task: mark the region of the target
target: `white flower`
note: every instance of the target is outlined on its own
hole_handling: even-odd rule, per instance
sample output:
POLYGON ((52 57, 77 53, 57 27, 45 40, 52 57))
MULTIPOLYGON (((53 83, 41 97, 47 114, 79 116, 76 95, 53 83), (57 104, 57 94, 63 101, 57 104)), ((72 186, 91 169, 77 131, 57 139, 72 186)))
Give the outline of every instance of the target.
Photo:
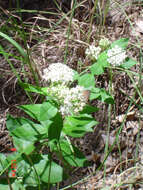
POLYGON ((50 81, 54 83, 54 82, 59 83, 57 82, 63 83, 64 83, 64 84, 69 82, 72 81, 73 81, 74 71, 66 65, 61 63, 54 63, 52 64, 47 68, 43 70, 43 79, 47 81, 50 81))
POLYGON ((60 107, 60 111, 63 116, 67 115, 71 115, 72 113, 76 113, 76 114, 83 109, 83 108, 86 104, 86 100, 84 96, 83 95, 84 88, 78 85, 76 87, 69 89, 66 85, 62 84, 58 84, 48 89, 48 93, 58 101, 60 107))
POLYGON ((90 45, 89 48, 86 49, 85 53, 89 58, 90 56, 91 60, 97 60, 98 57, 101 51, 101 48, 99 47, 95 47, 94 45, 90 45))
POLYGON ((104 48, 108 47, 110 45, 110 41, 106 38, 104 38, 99 41, 99 46, 103 47, 104 48))
POLYGON ((60 107, 60 111, 63 116, 66 115, 70 115, 70 109, 68 107, 62 106, 60 107))
POLYGON ((75 113, 78 113, 79 111, 78 107, 77 109, 76 107, 74 110, 75 113))
POLYGON ((127 57, 126 52, 126 51, 117 45, 116 44, 113 48, 108 50, 107 53, 108 59, 107 60, 110 64, 114 66, 118 66, 122 64, 126 58, 127 57))

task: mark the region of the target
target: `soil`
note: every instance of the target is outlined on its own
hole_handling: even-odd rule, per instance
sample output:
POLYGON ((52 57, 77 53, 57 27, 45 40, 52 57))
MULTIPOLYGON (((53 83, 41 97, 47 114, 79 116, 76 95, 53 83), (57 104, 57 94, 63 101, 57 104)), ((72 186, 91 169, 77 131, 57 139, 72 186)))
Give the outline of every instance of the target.
MULTIPOLYGON (((101 109, 94 115, 99 123, 95 128, 93 133, 86 134, 84 138, 75 140, 75 144, 79 146, 91 163, 91 166, 87 168, 81 168, 74 171, 73 172, 70 179, 62 183, 62 186, 66 186, 85 178, 85 180, 80 181, 80 183, 69 189, 86 189, 90 190, 107 189, 126 189, 139 190, 143 189, 142 181, 143 183, 143 175, 142 171, 143 167, 143 119, 139 110, 138 106, 132 105, 129 111, 125 122, 123 126, 121 124, 128 108, 130 103, 129 97, 133 97, 135 94, 135 89, 130 78, 127 74, 116 71, 113 77, 113 87, 115 103, 111 116, 111 126, 109 135, 108 133, 108 105, 99 101, 91 102, 101 109), (119 136, 118 143, 110 153, 106 161, 106 178, 104 178, 104 172, 103 168, 98 171, 95 171, 104 160, 104 151, 107 139, 108 138, 110 149, 116 138, 118 130, 123 129, 119 136), (115 184, 124 184, 119 187, 115 187, 115 184), (139 138, 139 143, 138 148, 136 145, 139 138)), ((65 55, 64 51, 66 46, 66 34, 69 21, 68 19, 64 19, 57 28, 49 33, 47 32, 49 27, 54 25, 54 23, 58 21, 58 16, 47 15, 41 23, 40 17, 37 22, 33 17, 35 14, 22 14, 22 21, 32 23, 33 27, 36 31, 30 31, 30 37, 28 41, 31 53, 31 60, 34 61, 36 70, 38 70, 38 75, 42 77, 42 70, 47 67, 48 67, 49 63, 59 62, 63 62, 65 55), (38 32, 38 37, 43 39, 39 44, 36 40, 36 36, 38 32), (35 22, 40 29, 34 28, 35 22), (40 27, 44 27, 45 31, 44 33, 40 27), (45 26, 47 24, 47 29, 45 26)), ((128 52, 129 56, 139 61, 140 61, 140 56, 139 49, 133 45, 143 42, 142 35, 142 28, 138 26, 138 20, 143 18, 142 6, 141 3, 130 2, 123 11, 115 6, 115 4, 111 4, 111 9, 108 14, 103 32, 103 33, 99 35, 99 27, 97 19, 95 19, 92 28, 91 43, 100 39, 103 35, 113 41, 122 37, 126 37, 129 38, 129 43, 130 51, 128 52), (135 30, 133 31, 130 25, 129 20, 132 22, 135 30), (137 35, 139 40, 135 39, 137 35), (125 16, 124 11, 127 16, 125 16)), ((25 93, 18 84, 18 82, 5 58, 0 54, 0 134, 0 152, 7 153, 12 146, 13 148, 12 140, 6 128, 6 115, 10 114, 16 117, 24 114, 15 106, 29 103, 29 100, 25 93)), ((77 69, 80 73, 81 69, 78 65, 78 59, 87 66, 91 63, 85 59, 86 37, 89 26, 88 19, 90 18, 89 11, 93 6, 93 4, 87 1, 84 6, 79 8, 75 13, 75 19, 72 25, 72 34, 69 43, 67 61, 68 65, 74 69, 77 69)), ((32 9, 43 11, 52 10, 58 12, 56 5, 51 1, 44 1, 42 2, 34 0, 29 2, 26 0, 21 2, 20 6, 24 9, 32 9)), ((95 79, 97 86, 108 90, 109 80, 106 72, 101 76, 99 76, 95 79)), ((3 7, 1 13, 4 16, 0 18, 8 17, 8 13, 5 9, 17 7, 14 0, 8 8, 8 1, 0 1, 0 5, 3 7)), ((65 13, 69 11, 71 6, 70 1, 62 1, 58 4, 65 13)), ((21 78, 24 76, 19 61, 12 58, 11 56, 11 61, 16 70, 21 74, 21 78)), ((5 41, 1 39, 1 44, 7 48, 9 52, 17 54, 14 48, 13 48, 5 41)), ((132 68, 133 72, 140 73, 139 67, 138 65, 132 68)), ((138 96, 135 96, 137 105, 142 103, 138 96)), ((34 83, 34 81, 29 74, 28 83, 34 83)), ((134 79, 137 84, 139 83, 139 78, 135 77, 134 79)), ((119 1, 120 7, 124 1, 119 1)), ((11 34, 15 38, 17 37, 12 32, 11 34)), ((29 73, 29 68, 24 67, 29 73)), ((139 90, 143 86, 139 84, 139 90)), ((104 8, 105 4, 102 4, 102 9, 104 8)))

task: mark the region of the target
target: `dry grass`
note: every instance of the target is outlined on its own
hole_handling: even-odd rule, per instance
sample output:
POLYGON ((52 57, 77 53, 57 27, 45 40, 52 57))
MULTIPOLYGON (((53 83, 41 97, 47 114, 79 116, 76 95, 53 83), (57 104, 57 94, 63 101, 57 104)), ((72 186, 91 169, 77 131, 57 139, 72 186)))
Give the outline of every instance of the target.
MULTIPOLYGON (((27 18, 23 23, 24 29, 27 39, 26 43, 30 56, 31 61, 33 61, 35 66, 35 71, 38 72, 40 78, 41 78, 43 69, 49 66, 49 64, 57 62, 64 62, 66 57, 66 64, 80 72, 92 63, 85 57, 85 49, 89 45, 87 42, 89 29, 91 25, 90 20, 93 13, 93 1, 79 1, 78 7, 75 11, 70 28, 70 33, 68 33, 70 22, 70 11, 65 13, 58 9, 55 15, 38 14, 31 18, 27 18), (67 47, 67 55, 65 51, 67 47)), ((133 121, 129 119, 132 124, 127 121, 124 124, 123 130, 120 136, 120 152, 118 145, 111 153, 106 162, 107 168, 106 173, 106 177, 104 180, 104 171, 100 170, 97 174, 93 172, 104 159, 104 151, 105 141, 107 137, 107 105, 97 102, 92 103, 96 105, 101 109, 95 116, 100 123, 94 133, 95 134, 89 134, 78 142, 86 154, 91 154, 92 166, 87 173, 94 173, 94 176, 88 179, 85 184, 86 188, 90 190, 95 189, 100 189, 104 188, 112 190, 113 189, 142 189, 143 186, 138 184, 143 181, 142 170, 142 144, 143 133, 140 121, 139 111, 136 105, 132 111, 135 111, 133 121), (140 133, 139 154, 138 164, 135 166, 136 146, 138 132, 140 133), (95 156, 99 156, 98 162, 93 160, 93 151, 95 156), (119 158, 121 155, 122 159, 119 158)), ((99 4, 94 17, 91 29, 89 42, 96 45, 99 39, 103 37, 103 36, 108 38, 112 41, 122 37, 130 37, 131 56, 135 58, 139 59, 139 49, 135 48, 134 44, 137 45, 137 41, 135 37, 131 35, 131 27, 126 16, 121 9, 120 6, 124 9, 134 26, 138 15, 142 16, 142 5, 130 4, 125 3, 117 7, 110 5, 109 17, 106 18, 106 22, 101 33, 101 25, 100 10, 101 10, 103 14, 105 4, 99 4), (139 14, 135 15, 137 11, 139 14), (112 10, 113 7, 115 11, 112 10)), ((112 145, 118 128, 120 127, 120 123, 117 118, 122 114, 125 114, 129 105, 130 100, 127 96, 133 97, 135 90, 133 85, 128 75, 115 70, 113 81, 113 89, 115 97, 115 106, 112 111, 111 129, 110 136, 112 145)), ((8 102, 12 102, 13 108, 18 104, 24 104, 27 98, 14 100, 20 95, 17 96, 16 79, 10 69, 5 59, 1 55, 0 62, 0 71, 2 91, 1 89, 2 96, 1 101, 3 112, 10 106, 8 102), (13 89, 12 93, 6 97, 5 95, 10 88, 13 89)), ((97 86, 104 88, 108 90, 109 84, 107 73, 102 76, 96 76, 95 78, 97 86)), ((10 59, 19 73, 21 77, 25 77, 25 72, 22 71, 19 65, 19 61, 12 56, 10 59)), ((20 36, 18 32, 10 31, 13 38, 24 46, 20 36)), ((3 12, 2 14, 6 16, 11 15, 20 20, 19 16, 15 16, 11 12, 1 9, 3 12)), ((14 49, 10 47, 11 48, 6 50, 13 55, 18 56, 14 49)), ((7 25, 5 17, 2 17, 1 27, 7 25)), ((136 67, 132 70, 138 74, 140 68, 136 67)), ((33 83, 31 73, 28 81, 33 83)), ((77 186, 77 189, 84 189, 84 186, 77 186)), ((142 41, 142 37, 140 33, 138 37, 140 41, 142 41)), ((27 66, 24 67, 27 73, 29 72, 27 66)), ((2 44, 9 46, 4 40, 2 44)), ((136 78, 134 82, 138 82, 138 78, 136 78)), ((14 24, 10 22, 10 27, 14 24)), ((21 26, 16 26, 20 28, 21 30, 21 26)))

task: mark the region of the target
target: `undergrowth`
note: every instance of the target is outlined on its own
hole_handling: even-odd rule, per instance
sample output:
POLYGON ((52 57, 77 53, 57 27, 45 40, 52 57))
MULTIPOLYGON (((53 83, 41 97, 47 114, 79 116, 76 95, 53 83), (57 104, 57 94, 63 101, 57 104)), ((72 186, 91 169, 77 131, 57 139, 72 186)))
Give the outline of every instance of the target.
MULTIPOLYGON (((112 1, 108 0, 107 2, 96 0, 90 3, 86 0, 80 1, 75 0, 71 1, 70 10, 63 12, 62 4, 55 0, 53 0, 55 11, 49 11, 25 10, 20 7, 20 2, 17 0, 17 9, 11 9, 7 11, 1 8, 2 21, 0 32, 1 42, 0 49, 0 53, 9 65, 13 74, 17 79, 17 84, 24 89, 25 93, 31 104, 17 106, 27 114, 26 118, 22 117, 14 117, 8 113, 7 117, 6 126, 9 134, 12 138, 15 149, 11 149, 12 153, 7 156, 3 153, 0 153, 0 189, 10 190, 23 189, 49 189, 55 187, 62 190, 67 189, 83 182, 104 168, 104 183, 106 180, 106 160, 117 143, 121 164, 122 162, 122 153, 120 147, 119 138, 129 113, 130 113, 136 105, 141 115, 142 113, 142 64, 142 53, 139 39, 137 38, 138 48, 140 52, 140 58, 139 62, 133 59, 128 56, 126 50, 130 48, 129 38, 121 38, 111 42, 106 36, 106 24, 108 21, 108 14, 112 1), (60 183, 70 177, 70 172, 76 167, 87 167, 91 164, 80 150, 80 147, 77 147, 72 143, 74 138, 81 138, 87 133, 92 133, 95 127, 98 123, 93 115, 99 110, 94 103, 97 100, 108 105, 107 115, 108 119, 106 132, 107 137, 105 145, 104 155, 104 159, 92 174, 87 176, 75 183, 65 187, 61 187, 60 183), (110 147, 109 142, 112 116, 115 104, 113 82, 117 72, 123 73, 129 77, 134 87, 134 93, 132 97, 126 94, 129 100, 129 104, 121 123, 115 135, 115 139, 110 147), (42 62, 44 69, 34 61, 32 54, 33 49, 43 43, 48 44, 52 44, 50 48, 54 46, 53 36, 62 36, 61 41, 59 44, 58 52, 55 51, 56 58, 62 56, 62 64, 58 61, 45 64, 47 61, 42 48, 41 55, 42 62), (96 77, 102 76, 106 73, 107 77, 108 89, 100 88, 96 85, 96 77), (74 49, 78 50, 80 55, 77 61, 73 63, 74 57, 74 49), (40 95, 39 103, 34 101, 33 93, 40 95), (25 14, 36 14, 31 18, 24 20, 25 14), (139 67, 139 73, 132 70, 133 67, 139 67), (13 59, 20 64, 17 68, 13 63, 13 59), (133 78, 138 77, 138 84, 133 78), (80 14, 84 15, 82 19, 80 14), (97 26, 97 30, 93 29, 97 26)), ((134 27, 124 8, 120 3, 116 2, 128 21, 133 31, 134 27)), ((138 156, 138 149, 140 132, 139 130, 137 140, 135 164, 138 156)), ((114 184, 114 188, 124 185, 122 184, 114 184)), ((122 166, 119 171, 122 173, 122 166)))

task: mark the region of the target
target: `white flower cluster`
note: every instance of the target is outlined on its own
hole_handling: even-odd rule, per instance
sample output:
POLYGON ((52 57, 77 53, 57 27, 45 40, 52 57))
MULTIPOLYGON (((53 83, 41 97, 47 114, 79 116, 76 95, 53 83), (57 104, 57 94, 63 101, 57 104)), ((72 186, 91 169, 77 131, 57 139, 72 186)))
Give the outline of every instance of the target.
POLYGON ((98 57, 101 51, 101 48, 99 47, 95 47, 94 45, 90 45, 89 48, 86 49, 85 53, 89 58, 90 56, 91 60, 97 60, 98 57))
POLYGON ((84 88, 80 86, 77 86, 73 88, 69 88, 68 86, 69 82, 73 81, 74 74, 74 70, 73 70, 66 65, 61 63, 53 63, 55 64, 51 64, 48 68, 43 71, 44 74, 43 77, 46 81, 50 81, 51 82, 49 87, 48 90, 48 94, 53 97, 58 102, 60 109, 60 111, 63 116, 70 115, 74 113, 76 114, 77 113, 83 109, 83 108, 86 104, 86 99, 83 95, 84 88))
POLYGON ((50 88, 49 87, 49 91, 50 95, 54 96, 59 103, 60 105, 60 111, 63 116, 67 115, 71 115, 73 113, 77 113, 83 109, 83 108, 86 104, 86 100, 84 96, 83 95, 84 88, 80 86, 77 86, 73 88, 68 88, 67 86, 59 84, 59 85, 54 86, 50 88))
POLYGON ((104 38, 99 41, 99 46, 105 48, 106 48, 110 45, 110 41, 106 38, 104 38))
POLYGON ((126 58, 127 57, 126 52, 126 51, 117 45, 116 44, 113 48, 108 50, 107 53, 108 59, 107 60, 110 64, 114 66, 118 66, 122 64, 126 58))
POLYGON ((54 63, 52 64, 47 68, 43 70, 43 79, 46 81, 51 81, 52 83, 56 82, 54 83, 59 83, 59 82, 64 84, 67 83, 71 81, 73 81, 74 71, 66 65, 61 63, 54 63))

